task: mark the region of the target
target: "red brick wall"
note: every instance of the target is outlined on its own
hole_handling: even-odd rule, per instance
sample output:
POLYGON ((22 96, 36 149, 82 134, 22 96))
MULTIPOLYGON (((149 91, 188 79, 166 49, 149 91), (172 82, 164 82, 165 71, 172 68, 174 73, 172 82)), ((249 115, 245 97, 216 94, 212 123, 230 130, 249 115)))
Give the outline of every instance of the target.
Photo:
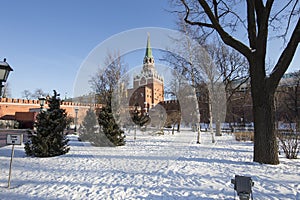
POLYGON ((36 117, 37 113, 35 112, 15 112, 15 119, 18 121, 34 121, 36 117))
MULTIPOLYGON (((38 100, 32 100, 18 99, 4 98, 0 98, 0 118, 6 115, 15 115, 16 112, 28 112, 31 110, 29 109, 39 110, 40 106, 38 100)), ((70 116, 75 118, 75 108, 78 108, 78 116, 77 114, 78 119, 78 123, 81 124, 86 114, 86 112, 91 106, 97 109, 102 107, 98 104, 85 104, 70 102, 62 102, 61 108, 66 110, 67 113, 69 117, 70 116)), ((45 107, 47 108, 47 104, 45 107)))

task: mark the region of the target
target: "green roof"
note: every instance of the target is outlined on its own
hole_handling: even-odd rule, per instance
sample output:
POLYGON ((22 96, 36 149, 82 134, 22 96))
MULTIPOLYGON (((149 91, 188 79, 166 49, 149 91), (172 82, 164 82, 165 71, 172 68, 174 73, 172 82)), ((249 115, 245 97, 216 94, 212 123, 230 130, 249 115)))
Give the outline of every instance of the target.
POLYGON ((150 44, 150 36, 148 33, 147 43, 145 57, 152 58, 153 58, 152 51, 150 44))

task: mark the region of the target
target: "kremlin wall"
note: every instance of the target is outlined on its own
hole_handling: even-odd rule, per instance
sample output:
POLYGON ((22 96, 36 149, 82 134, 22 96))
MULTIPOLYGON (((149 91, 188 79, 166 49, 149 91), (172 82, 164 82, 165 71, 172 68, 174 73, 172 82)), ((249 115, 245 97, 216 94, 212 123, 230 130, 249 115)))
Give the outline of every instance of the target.
MULTIPOLYGON (((0 120, 14 120, 18 121, 21 127, 19 128, 31 128, 36 117, 40 110, 40 104, 39 100, 14 99, 12 98, 0 98, 0 120)), ((78 125, 81 124, 86 114, 86 111, 91 107, 97 108, 101 108, 101 105, 97 104, 89 104, 69 102, 61 102, 61 108, 66 110, 67 115, 75 119, 76 115, 75 108, 78 109, 77 117, 77 121, 78 125)), ((47 102, 44 107, 47 108, 47 102)))

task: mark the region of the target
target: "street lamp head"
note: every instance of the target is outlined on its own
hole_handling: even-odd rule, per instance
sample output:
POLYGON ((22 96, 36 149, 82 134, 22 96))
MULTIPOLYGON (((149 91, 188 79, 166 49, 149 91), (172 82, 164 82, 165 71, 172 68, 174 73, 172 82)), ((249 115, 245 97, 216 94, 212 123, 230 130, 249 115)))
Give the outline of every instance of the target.
POLYGON ((6 82, 9 74, 11 70, 12 72, 13 70, 10 66, 6 61, 6 59, 5 57, 3 61, 0 61, 0 98, 2 95, 2 88, 4 87, 3 82, 6 82))
POLYGON ((0 61, 0 82, 6 82, 9 74, 11 70, 12 72, 13 70, 10 66, 6 61, 6 59, 5 57, 3 61, 0 61))
POLYGON ((45 104, 46 98, 43 96, 41 96, 37 99, 39 99, 39 102, 42 109, 45 104))

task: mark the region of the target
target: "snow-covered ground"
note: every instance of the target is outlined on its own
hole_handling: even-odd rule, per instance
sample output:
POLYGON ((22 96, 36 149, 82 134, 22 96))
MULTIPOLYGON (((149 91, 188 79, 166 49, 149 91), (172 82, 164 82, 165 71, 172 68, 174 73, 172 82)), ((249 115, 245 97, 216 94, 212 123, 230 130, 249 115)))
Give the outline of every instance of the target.
POLYGON ((70 143, 71 149, 69 153, 63 156, 48 158, 37 158, 25 157, 24 146, 15 146, 15 155, 13 161, 13 165, 10 190, 7 186, 11 150, 11 146, 0 148, 0 199, 95 199, 234 199, 233 185, 229 182, 235 174, 251 176, 255 184, 253 188, 253 199, 300 199, 300 160, 290 160, 280 157, 281 164, 276 166, 253 163, 252 158, 253 144, 249 142, 238 142, 230 135, 218 137, 216 143, 212 145, 210 135, 203 133, 201 144, 196 144, 196 133, 184 129, 180 133, 151 136, 145 133, 138 133, 136 142, 132 135, 128 135, 126 146, 118 147, 92 147, 88 143, 78 142, 76 136, 70 136, 70 143))

